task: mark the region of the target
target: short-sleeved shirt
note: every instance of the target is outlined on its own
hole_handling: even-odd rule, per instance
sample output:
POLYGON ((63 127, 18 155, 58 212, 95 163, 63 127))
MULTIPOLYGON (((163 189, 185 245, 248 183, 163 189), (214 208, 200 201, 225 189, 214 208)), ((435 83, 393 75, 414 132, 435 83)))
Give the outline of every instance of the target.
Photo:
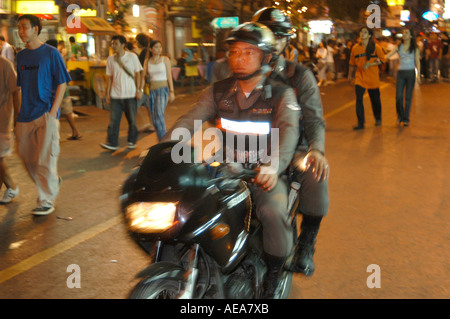
POLYGON ((136 86, 135 81, 134 74, 143 70, 142 66, 136 54, 129 52, 125 51, 125 54, 120 58, 122 63, 125 67, 133 76, 128 75, 124 69, 115 61, 115 55, 109 56, 107 60, 106 71, 106 75, 112 77, 111 97, 117 99, 123 99, 134 98, 136 95, 136 86))
POLYGON ((11 62, 4 57, 0 57, 0 133, 8 134, 11 130, 12 126, 13 104, 12 97, 12 93, 18 90, 16 82, 16 74, 13 66, 11 62))
MULTIPOLYGON (((67 83, 71 81, 70 75, 67 71, 63 58, 57 49, 46 44, 42 44, 41 46, 35 49, 25 49, 20 51, 17 56, 17 85, 21 87, 22 93, 22 105, 17 120, 19 122, 30 122, 40 117, 44 114, 50 111, 54 101, 56 89, 60 84, 67 83)), ((60 109, 56 116, 59 118, 60 109)))
POLYGON ((430 58, 438 58, 439 56, 440 51, 443 47, 443 44, 441 40, 437 39, 429 42, 428 47, 428 48, 430 51, 430 58))
MULTIPOLYGON (((358 44, 353 47, 352 50, 350 59, 349 64, 357 67, 355 75, 355 84, 367 89, 372 89, 379 88, 380 84, 379 75, 379 70, 378 66, 372 66, 367 69, 364 69, 364 65, 368 60, 366 56, 366 49, 364 45, 358 44)), ((369 63, 375 63, 377 56, 382 62, 386 62, 385 54, 380 46, 376 43, 374 52, 369 59, 369 63)))

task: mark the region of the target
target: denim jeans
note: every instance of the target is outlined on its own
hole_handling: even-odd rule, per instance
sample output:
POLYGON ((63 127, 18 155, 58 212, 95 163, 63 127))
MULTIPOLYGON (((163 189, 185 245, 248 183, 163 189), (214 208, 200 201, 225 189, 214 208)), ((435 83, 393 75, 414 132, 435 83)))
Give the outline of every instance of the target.
POLYGON ((164 136, 166 132, 165 119, 165 110, 167 106, 169 95, 169 91, 168 87, 163 87, 158 89, 150 91, 149 105, 153 123, 155 127, 158 139, 159 141, 164 136))
POLYGON ((409 122, 409 117, 413 92, 415 83, 415 69, 411 70, 399 70, 398 72, 396 86, 396 106, 398 118, 398 121, 409 122))
POLYGON ((107 133, 108 137, 107 138, 108 144, 114 146, 118 146, 118 142, 120 126, 122 115, 124 112, 128 123, 128 137, 127 141, 131 143, 135 144, 137 140, 138 132, 136 123, 137 103, 136 98, 122 99, 117 99, 111 98, 110 123, 108 127, 107 133))
POLYGON ((444 79, 448 79, 449 77, 449 58, 443 56, 441 60, 441 75, 444 79))
MULTIPOLYGON (((364 107, 363 102, 363 97, 366 89, 358 85, 355 86, 356 100, 356 112, 359 125, 364 125, 365 121, 364 107)), ((372 106, 372 110, 376 121, 381 121, 381 105, 380 92, 379 87, 375 89, 368 89, 368 91, 372 106)))

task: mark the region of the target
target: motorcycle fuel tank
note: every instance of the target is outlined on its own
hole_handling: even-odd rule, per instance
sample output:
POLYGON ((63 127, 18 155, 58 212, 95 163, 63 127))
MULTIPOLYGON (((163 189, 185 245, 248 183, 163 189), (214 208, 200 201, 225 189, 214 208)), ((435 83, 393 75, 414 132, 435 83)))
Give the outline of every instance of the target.
POLYGON ((240 261, 243 256, 243 250, 248 234, 247 229, 250 216, 251 203, 249 191, 244 183, 240 183, 235 190, 224 193, 213 186, 207 189, 203 198, 196 203, 191 201, 181 201, 185 203, 194 203, 192 214, 180 232, 179 237, 187 241, 192 241, 200 243, 205 252, 217 262, 222 267, 224 272, 232 268, 240 261))

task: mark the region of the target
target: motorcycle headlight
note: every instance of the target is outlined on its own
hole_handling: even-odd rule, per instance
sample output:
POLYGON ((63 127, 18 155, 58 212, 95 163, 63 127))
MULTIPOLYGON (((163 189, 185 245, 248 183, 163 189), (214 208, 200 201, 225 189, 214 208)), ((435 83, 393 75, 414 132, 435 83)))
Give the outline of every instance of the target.
POLYGON ((136 202, 126 207, 126 218, 128 222, 128 226, 131 231, 142 233, 153 233, 164 232, 176 224, 175 218, 177 203, 167 202, 136 202))

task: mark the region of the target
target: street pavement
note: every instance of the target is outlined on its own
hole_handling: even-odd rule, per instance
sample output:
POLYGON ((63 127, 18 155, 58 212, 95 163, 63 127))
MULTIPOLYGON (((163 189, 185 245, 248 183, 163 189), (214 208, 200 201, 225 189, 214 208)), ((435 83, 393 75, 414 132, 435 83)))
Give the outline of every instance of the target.
MULTIPOLYGON (((331 167, 329 213, 323 220, 316 247, 316 273, 310 278, 295 274, 290 299, 315 298, 449 298, 449 184, 449 83, 425 84, 415 87, 410 127, 400 127, 396 124, 395 103, 395 84, 387 79, 382 85, 383 125, 375 128, 369 100, 365 97, 366 129, 356 132, 351 129, 356 124, 354 88, 351 84, 341 81, 321 89, 327 126, 326 141, 326 155, 331 167)), ((136 150, 126 149, 127 122, 123 118, 120 135, 120 149, 114 152, 102 149, 98 144, 105 141, 110 112, 90 106, 74 107, 79 116, 76 121, 82 136, 80 141, 69 141, 70 129, 65 119, 61 119, 61 152, 59 160, 59 173, 63 180, 55 212, 46 217, 31 217, 37 195, 36 189, 16 154, 7 159, 9 169, 20 190, 20 195, 9 205, 0 206, 0 298, 84 299, 125 298, 137 282, 135 275, 149 263, 148 258, 127 235, 120 213, 118 196, 123 182, 137 162, 140 152, 157 143, 156 133, 140 132, 136 150), (71 276, 75 269, 79 269, 79 288, 71 276)), ((192 107, 203 87, 196 87, 193 93, 189 88, 177 88, 177 101, 169 105, 166 113, 168 126, 192 107)), ((142 131, 149 122, 148 113, 141 107, 138 112, 138 126, 142 131)))

